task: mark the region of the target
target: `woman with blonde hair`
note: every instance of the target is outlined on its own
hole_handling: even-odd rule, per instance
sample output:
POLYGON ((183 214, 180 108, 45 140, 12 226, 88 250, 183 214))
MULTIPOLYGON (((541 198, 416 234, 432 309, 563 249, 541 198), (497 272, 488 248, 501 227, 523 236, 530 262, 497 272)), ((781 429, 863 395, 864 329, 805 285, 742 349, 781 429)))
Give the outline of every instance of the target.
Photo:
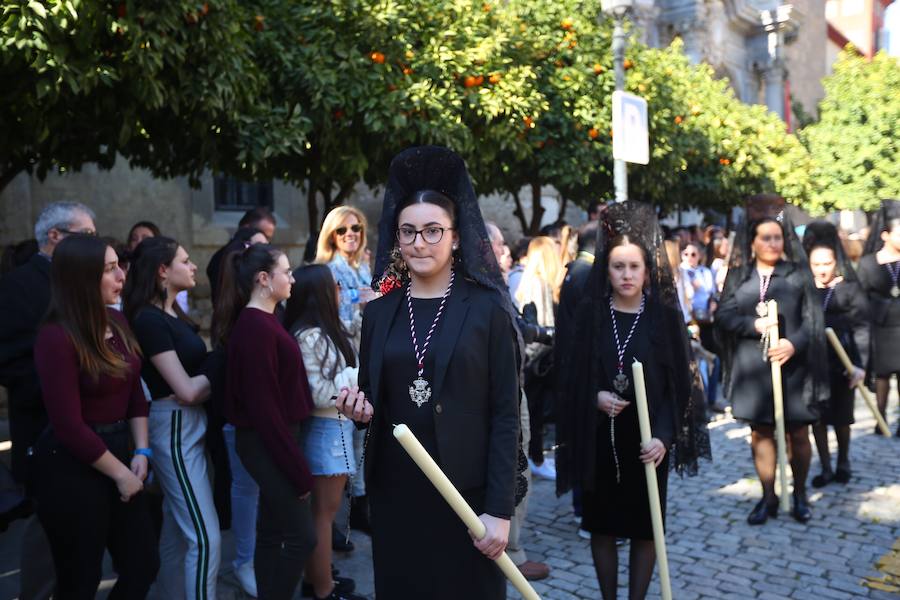
MULTIPOLYGON (((515 295, 516 303, 529 320, 530 304, 536 309, 532 314, 537 325, 549 328, 555 327, 555 313, 562 281, 565 273, 557 246, 553 238, 542 236, 533 239, 528 245, 527 263, 515 295)), ((552 400, 553 380, 552 347, 538 342, 534 342, 526 346, 524 385, 530 416, 531 439, 528 450, 530 466, 534 475, 551 480, 555 479, 555 465, 552 459, 545 461, 543 443, 543 424, 545 409, 552 400)))
MULTIPOLYGON (((339 288, 339 316, 350 335, 355 349, 359 350, 359 334, 361 330, 362 310, 368 302, 376 298, 371 286, 372 277, 369 264, 365 260, 367 223, 364 214, 359 209, 349 206, 339 206, 330 211, 324 220, 318 242, 315 263, 328 265, 339 288)), ((351 527, 366 532, 370 531, 364 481, 362 477, 353 478, 350 523, 351 527)), ((365 434, 362 429, 353 432, 354 442, 354 453, 356 457, 362 456, 365 434)))

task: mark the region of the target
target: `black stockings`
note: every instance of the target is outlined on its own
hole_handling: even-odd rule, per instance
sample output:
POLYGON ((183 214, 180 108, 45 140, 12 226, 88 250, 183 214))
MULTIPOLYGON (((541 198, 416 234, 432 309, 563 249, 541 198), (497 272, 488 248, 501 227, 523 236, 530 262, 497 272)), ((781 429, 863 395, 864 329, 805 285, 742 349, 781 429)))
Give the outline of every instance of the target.
MULTIPOLYGON (((820 421, 812 427, 817 449, 819 455, 823 473, 832 473, 830 453, 828 443, 828 426, 820 421)), ((837 468, 849 469, 849 459, 850 425, 834 426, 838 447, 838 451, 837 468)))
MULTIPOLYGON (((615 537, 593 534, 591 542, 591 546, 595 568, 603 600, 615 600, 617 591, 618 552, 615 537)), ((646 596, 653 573, 656 558, 653 540, 643 540, 631 539, 629 557, 629 600, 643 600, 646 596)))
MULTIPOLYGON (((752 429, 751 446, 755 466, 763 488, 763 497, 772 505, 775 500, 775 485, 777 454, 774 430, 774 426, 766 425, 754 425, 752 429)), ((808 426, 800 425, 789 429, 787 433, 787 452, 793 475, 794 485, 794 492, 801 497, 805 497, 805 489, 812 453, 812 447, 810 443, 808 426)))

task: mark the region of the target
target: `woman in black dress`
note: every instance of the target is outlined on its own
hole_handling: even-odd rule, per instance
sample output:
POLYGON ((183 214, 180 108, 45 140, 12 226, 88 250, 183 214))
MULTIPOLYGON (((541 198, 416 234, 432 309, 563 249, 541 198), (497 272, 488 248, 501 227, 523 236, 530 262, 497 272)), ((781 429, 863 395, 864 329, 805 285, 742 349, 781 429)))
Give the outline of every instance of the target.
POLYGON ((506 583, 501 572, 491 561, 505 550, 522 463, 517 460, 519 432, 519 393, 513 313, 463 160, 445 148, 425 147, 406 150, 392 161, 381 221, 374 287, 385 295, 367 305, 363 318, 358 389, 342 390, 335 404, 345 415, 369 426, 365 463, 366 482, 370 500, 376 594, 378 598, 452 600, 475 598, 487 600, 505 598, 506 583), (477 542, 391 434, 392 424, 406 423, 484 522, 488 534, 477 542))
POLYGON ((834 480, 840 483, 847 483, 851 476, 849 456, 850 426, 854 421, 853 413, 856 384, 864 378, 861 357, 853 334, 866 325, 867 303, 852 266, 844 253, 835 225, 824 221, 816 221, 806 226, 803 242, 824 310, 825 326, 833 329, 854 365, 853 372, 848 374, 833 348, 828 348, 829 400, 820 420, 812 427, 821 464, 822 472, 811 480, 813 487, 820 488, 834 480), (837 469, 832 471, 827 430, 829 425, 834 428, 838 444, 837 469))
MULTIPOLYGON (((871 335, 869 365, 869 377, 875 380, 876 398, 880 412, 886 417, 887 404, 891 375, 900 374, 900 200, 884 200, 871 226, 871 232, 866 243, 865 254, 860 261, 858 271, 860 282, 868 297, 870 308, 871 335)), ((900 423, 898 423, 897 436, 900 437, 900 423)), ((875 432, 880 435, 880 431, 876 425, 875 432)))
POLYGON ((784 200, 776 196, 761 195, 750 199, 747 208, 747 222, 739 227, 719 308, 716 315, 717 325, 723 335, 727 395, 731 400, 735 418, 751 423, 751 445, 755 466, 762 485, 763 497, 748 517, 749 524, 758 525, 777 515, 778 503, 775 493, 776 456, 774 409, 770 361, 780 361, 782 370, 785 426, 788 437, 790 462, 794 483, 792 517, 803 523, 812 518, 804 491, 812 451, 809 439, 809 425, 818 421, 820 396, 828 391, 822 383, 824 373, 816 366, 825 352, 821 300, 815 289, 804 251, 784 212, 784 200), (761 304, 772 299, 777 301, 780 340, 770 348, 766 334, 770 322, 761 304))
POLYGON ((618 559, 616 538, 630 538, 629 598, 638 599, 646 595, 656 561, 644 463, 656 464, 662 505, 665 512, 669 451, 675 445, 674 460, 679 471, 695 471, 697 457, 710 454, 702 401, 694 405, 691 390, 693 372, 689 362, 686 333, 655 212, 648 206, 633 201, 610 206, 603 216, 588 292, 576 312, 570 391, 562 396, 567 403, 560 415, 569 420, 560 441, 564 480, 583 487, 583 529, 590 532, 593 557, 603 599, 616 598, 618 559), (643 447, 640 438, 631 367, 634 360, 643 362, 653 438, 643 447))

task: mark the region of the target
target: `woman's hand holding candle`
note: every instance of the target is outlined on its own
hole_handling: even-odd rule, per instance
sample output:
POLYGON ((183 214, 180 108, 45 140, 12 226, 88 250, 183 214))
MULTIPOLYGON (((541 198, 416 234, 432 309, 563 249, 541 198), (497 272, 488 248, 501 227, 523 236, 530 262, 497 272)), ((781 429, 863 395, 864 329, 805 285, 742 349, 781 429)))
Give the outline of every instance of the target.
POLYGON ((653 463, 656 468, 660 465, 666 454, 666 448, 662 441, 657 438, 653 438, 648 442, 642 445, 642 450, 640 456, 641 461, 646 464, 653 463))
POLYGON ((786 338, 780 338, 775 346, 771 347, 768 351, 768 355, 771 361, 776 362, 780 365, 786 364, 791 357, 795 354, 795 346, 786 338))
POLYGON ((470 530, 469 534, 473 539, 475 547, 487 557, 492 560, 495 560, 501 556, 507 547, 510 525, 510 520, 494 517, 485 513, 480 515, 479 518, 485 526, 485 536, 479 540, 470 530))
POLYGON ((374 411, 372 406, 365 397, 365 394, 356 385, 351 388, 342 388, 335 400, 335 408, 342 414, 351 420, 365 424, 371 421, 374 411))

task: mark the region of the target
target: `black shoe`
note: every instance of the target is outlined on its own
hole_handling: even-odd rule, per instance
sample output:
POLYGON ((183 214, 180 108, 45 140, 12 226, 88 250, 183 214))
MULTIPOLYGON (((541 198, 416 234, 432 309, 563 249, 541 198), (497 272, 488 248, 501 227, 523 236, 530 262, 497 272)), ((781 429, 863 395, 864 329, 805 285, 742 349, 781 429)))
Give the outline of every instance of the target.
POLYGON ((315 600, 366 600, 365 596, 356 595, 358 594, 338 592, 336 587, 329 595, 325 597, 320 599, 314 596, 315 600))
POLYGON ((337 527, 333 526, 332 531, 332 550, 335 552, 340 552, 345 553, 352 552, 355 548, 354 544, 346 538, 346 537, 337 527))
POLYGON ((351 498, 350 506, 349 525, 351 529, 357 530, 369 535, 372 533, 370 524, 368 498, 365 496, 355 497, 351 498))
POLYGON ((801 523, 806 523, 811 519, 812 514, 805 497, 799 497, 796 493, 792 497, 792 507, 791 514, 794 519, 801 523))
MULTIPOLYGON (((815 476, 812 480, 812 486, 815 488, 821 488, 827 485, 837 478, 836 477, 835 474, 830 471, 824 471, 819 475, 815 476)), ((840 469, 837 470, 840 472, 840 469)))
POLYGON ((852 473, 849 467, 838 467, 834 476, 834 480, 841 484, 845 484, 849 482, 852 477, 852 473))
POLYGON ((883 436, 883 434, 879 426, 878 427, 877 423, 874 429, 874 434, 879 436, 883 436))
POLYGON ((767 521, 768 517, 777 518, 778 508, 777 496, 772 503, 768 504, 765 498, 761 499, 754 508, 748 517, 747 520, 750 525, 762 525, 767 521))
MULTIPOLYGON (((329 599, 333 597, 338 598, 342 598, 341 594, 350 594, 355 591, 355 583, 353 579, 349 578, 332 576, 335 584, 332 594, 326 597, 329 599), (333 595, 338 594, 338 596, 333 595)), ((313 585, 305 581, 301 584, 301 596, 306 597, 316 597, 314 591, 313 585)))

